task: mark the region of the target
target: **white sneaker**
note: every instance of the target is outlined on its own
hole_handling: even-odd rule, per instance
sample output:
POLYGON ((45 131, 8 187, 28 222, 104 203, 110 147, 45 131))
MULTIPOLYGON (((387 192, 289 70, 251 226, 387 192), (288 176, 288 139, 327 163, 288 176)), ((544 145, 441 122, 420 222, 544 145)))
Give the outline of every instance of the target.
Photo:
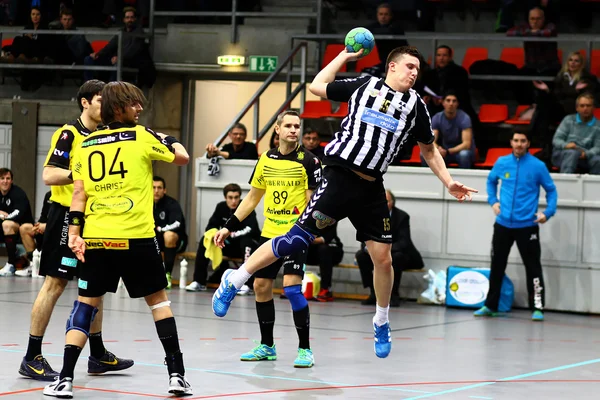
POLYGON ((254 291, 250 289, 251 288, 247 285, 243 285, 240 289, 238 293, 238 295, 242 295, 242 296, 246 295, 250 295, 254 294, 254 291))
POLYGON ((73 398, 73 387, 72 378, 64 377, 66 378, 60 379, 58 376, 55 381, 46 386, 43 391, 43 395, 51 396, 59 398, 73 398))
POLYGON ((31 277, 32 275, 32 267, 31 265, 21 270, 15 272, 16 277, 17 276, 24 277, 31 277))
POLYGON ((204 285, 202 285, 195 281, 193 281, 193 282, 186 286, 185 289, 187 291, 193 292, 206 291, 207 289, 208 288, 204 285))
POLYGON ((15 274, 15 266, 9 263, 5 263, 7 264, 0 270, 0 276, 14 276, 15 274))
POLYGON ((169 388, 168 392, 174 394, 178 396, 185 395, 192 395, 192 388, 188 381, 186 380, 184 376, 177 373, 170 374, 169 384, 169 388))

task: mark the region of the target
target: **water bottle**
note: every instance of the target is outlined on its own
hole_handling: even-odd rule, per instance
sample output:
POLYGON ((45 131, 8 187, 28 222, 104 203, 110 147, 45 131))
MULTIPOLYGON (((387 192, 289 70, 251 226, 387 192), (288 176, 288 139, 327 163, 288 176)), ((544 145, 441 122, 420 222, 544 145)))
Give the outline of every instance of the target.
POLYGON ((179 287, 183 289, 187 286, 187 268, 188 264, 187 259, 183 258, 180 263, 180 272, 179 287))
POLYGON ((33 253, 32 266, 32 277, 39 277, 40 262, 41 256, 41 252, 36 249, 35 249, 33 253))

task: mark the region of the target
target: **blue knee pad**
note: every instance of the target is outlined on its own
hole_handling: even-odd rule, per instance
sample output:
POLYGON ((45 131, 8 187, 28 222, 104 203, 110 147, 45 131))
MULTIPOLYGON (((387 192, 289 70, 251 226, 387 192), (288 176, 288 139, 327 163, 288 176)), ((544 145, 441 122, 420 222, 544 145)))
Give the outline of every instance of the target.
POLYGON ((293 311, 297 311, 301 310, 306 307, 308 303, 301 290, 301 285, 294 285, 290 286, 284 287, 284 293, 289 300, 293 311))
POLYGON ((298 226, 295 225, 284 235, 273 238, 272 243, 272 250, 276 257, 279 258, 294 254, 307 249, 314 239, 314 236, 309 233, 298 226))
POLYGON ((67 321, 66 328, 66 332, 69 332, 71 330, 77 330, 83 333, 87 336, 89 336, 89 331, 93 320, 95 316, 98 311, 98 309, 88 304, 77 301, 75 301, 74 306, 69 317, 67 321))

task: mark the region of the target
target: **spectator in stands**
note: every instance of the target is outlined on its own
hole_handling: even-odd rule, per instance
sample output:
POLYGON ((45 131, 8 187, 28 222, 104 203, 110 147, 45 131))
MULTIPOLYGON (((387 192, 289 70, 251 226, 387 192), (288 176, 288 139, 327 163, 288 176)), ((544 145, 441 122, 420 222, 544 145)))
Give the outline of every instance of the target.
MULTIPOLYGON (((234 214, 240 204, 242 191, 239 185, 233 183, 226 185, 223 189, 223 193, 225 201, 218 203, 214 211, 207 224, 204 235, 199 242, 196 257, 193 281, 186 288, 187 291, 202 291, 206 290, 207 278, 207 269, 209 260, 205 255, 206 250, 205 242, 212 243, 212 239, 215 233, 224 226, 225 222, 234 214)), ((261 234, 255 212, 253 210, 248 217, 241 222, 239 230, 231 233, 222 251, 222 255, 232 258, 246 259, 258 246, 258 241, 261 234)), ((221 275, 228 267, 228 261, 224 261, 218 266, 213 266, 214 272, 210 279, 211 282, 216 283, 220 282, 221 275)), ((243 289, 247 292, 251 289, 247 287, 243 289)))
POLYGON ((574 173, 577 168, 589 168, 589 174, 600 174, 600 122, 594 116, 594 96, 588 93, 585 93, 578 96, 576 103, 576 107, 577 113, 565 117, 560 124, 553 138, 553 147, 552 162, 554 166, 559 167, 561 173, 574 173))
MULTIPOLYGON (((463 111, 459 109, 459 102, 457 96, 452 92, 447 92, 444 97, 442 105, 445 110, 434 115, 432 119, 432 127, 436 140, 436 146, 447 165, 453 163, 457 163, 459 168, 470 169, 475 161, 476 147, 470 117, 463 111)), ((427 166, 425 160, 421 157, 423 166, 427 166)))
POLYGON ((278 147, 279 147, 279 137, 278 133, 274 130, 271 136, 269 144, 269 148, 272 149, 278 147))
POLYGON ((321 141, 319 133, 315 129, 309 128, 305 130, 305 131, 302 137, 302 144, 305 149, 309 151, 322 161, 324 156, 324 148, 320 145, 321 141))
POLYGON ((471 104, 471 99, 469 91, 469 80, 467 71, 461 66, 456 64, 453 60, 453 51, 448 45, 441 45, 436 49, 435 60, 435 67, 422 73, 422 80, 421 78, 423 90, 420 94, 427 105, 431 116, 443 110, 442 102, 444 93, 451 91, 455 93, 459 101, 460 108, 471 117, 472 123, 479 120, 471 104))
MULTIPOLYGON (((422 269, 424 264, 421 256, 411 240, 410 227, 410 217, 405 211, 401 210, 395 206, 396 199, 392 192, 388 189, 386 192, 387 203, 391 219, 388 223, 391 223, 392 242, 392 262, 394 273, 394 278, 390 303, 390 307, 399 307, 400 303, 399 289, 403 270, 412 269, 422 269)), ((356 261, 360 270, 362 282, 365 288, 370 288, 370 297, 362 302, 363 305, 376 305, 376 300, 373 283, 373 263, 366 247, 363 243, 361 249, 356 254, 356 261)))
MULTIPOLYGON (((41 63, 47 54, 48 44, 48 35, 28 34, 24 34, 14 38, 12 45, 4 49, 6 55, 1 58, 1 62, 8 63, 41 63)), ((42 20, 41 8, 37 7, 32 7, 30 13, 30 22, 25 25, 24 29, 31 30, 47 29, 42 20)))
POLYGON ((4 267, 0 271, 0 276, 11 276, 15 275, 15 267, 17 256, 17 243, 19 236, 19 229, 22 224, 33 223, 33 219, 30 204, 26 194, 23 189, 13 184, 13 174, 11 170, 6 168, 0 168, 0 219, 2 227, 2 232, 0 232, 0 241, 5 242, 8 260, 4 267))
POLYGON ((31 223, 25 223, 20 225, 19 230, 22 244, 25 249, 27 258, 29 262, 29 266, 22 270, 14 272, 17 276, 30 277, 32 273, 33 252, 36 250, 41 252, 44 233, 46 228, 46 224, 51 201, 50 202, 51 191, 48 191, 44 197, 42 210, 38 220, 35 224, 31 223))
POLYGON ((560 14, 560 0, 502 0, 497 19, 496 32, 506 32, 507 30, 515 25, 514 20, 514 15, 517 10, 525 12, 525 17, 527 20, 529 10, 535 7, 541 8, 544 12, 548 20, 558 23, 558 18, 560 14))
MULTIPOLYGON (((71 35, 54 35, 52 38, 53 48, 52 52, 49 56, 53 59, 56 64, 83 64, 85 57, 93 51, 91 44, 86 40, 85 35, 77 34, 71 35)), ((69 31, 76 31, 74 15, 72 10, 64 7, 60 12, 59 24, 55 29, 69 31)))
POLYGON ((306 264, 316 264, 320 266, 321 288, 316 298, 318 302, 326 302, 333 301, 332 283, 333 267, 341 262, 344 253, 342 243, 337 235, 337 221, 333 229, 329 230, 325 236, 320 236, 315 239, 308 248, 307 259, 306 264))
MULTIPOLYGON (((123 11, 124 13, 124 24, 122 42, 123 47, 122 52, 122 66, 128 68, 134 68, 138 69, 137 81, 136 85, 140 87, 145 86, 152 87, 156 79, 156 71, 153 60, 150 55, 149 48, 144 37, 144 32, 142 26, 137 21, 136 10, 132 7, 125 7, 123 11)), ((118 37, 114 36, 111 40, 105 47, 96 53, 92 53, 84 59, 84 65, 101 65, 108 66, 118 64, 118 37)), ((84 80, 88 80, 93 79, 93 71, 84 71, 84 80)), ((116 71, 112 73, 112 80, 116 80, 116 71)))
POLYGON ((488 291, 485 305, 473 314, 479 317, 492 317, 497 315, 503 280, 510 251, 515 240, 526 270, 526 284, 529 297, 529 307, 533 310, 532 321, 544 321, 545 289, 541 261, 540 230, 538 225, 546 223, 556 212, 557 198, 558 197, 556 187, 545 165, 529 153, 530 141, 527 133, 518 127, 514 132, 511 140, 512 154, 498 158, 488 176, 487 181, 488 202, 496 216, 492 241, 492 257, 488 291), (545 188, 547 207, 543 212, 539 212, 540 187, 545 188), (498 194, 498 180, 501 180, 500 192, 498 194))
POLYGON ((155 224, 155 233, 160 249, 164 254, 164 264, 168 284, 167 289, 171 289, 171 276, 176 256, 176 254, 185 251, 187 247, 187 236, 185 218, 180 204, 173 198, 167 195, 166 181, 161 177, 153 176, 153 185, 154 207, 153 212, 155 224))
MULTIPOLYGON (((398 21, 394 21, 394 16, 392 8, 389 3, 381 3, 376 10, 376 16, 377 20, 367 27, 376 37, 379 35, 404 35, 405 33, 403 28, 398 21)), ((375 40, 380 60, 380 64, 376 66, 378 76, 384 73, 387 58, 390 52, 394 49, 401 46, 407 46, 408 42, 403 39, 390 40, 384 39, 375 40)))
POLYGON ((207 144, 206 149, 208 158, 217 157, 222 157, 226 159, 235 159, 258 160, 258 154, 255 143, 250 142, 246 142, 247 132, 245 125, 241 123, 236 123, 228 134, 231 143, 226 144, 220 150, 212 143, 207 144))

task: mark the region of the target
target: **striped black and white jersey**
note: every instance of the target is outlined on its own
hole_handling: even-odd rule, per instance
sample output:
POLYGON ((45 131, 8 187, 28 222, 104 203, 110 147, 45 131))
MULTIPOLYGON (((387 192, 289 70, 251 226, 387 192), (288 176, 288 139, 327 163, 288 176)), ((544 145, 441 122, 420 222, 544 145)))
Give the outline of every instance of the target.
POLYGON ((348 103, 348 116, 343 119, 340 129, 334 136, 333 140, 326 146, 324 164, 339 165, 356 170, 376 178, 381 178, 396 155, 411 136, 417 141, 429 144, 435 140, 431 127, 431 121, 426 106, 416 91, 410 89, 406 92, 397 92, 384 83, 384 79, 366 76, 351 79, 337 80, 327 85, 327 99, 348 103))

